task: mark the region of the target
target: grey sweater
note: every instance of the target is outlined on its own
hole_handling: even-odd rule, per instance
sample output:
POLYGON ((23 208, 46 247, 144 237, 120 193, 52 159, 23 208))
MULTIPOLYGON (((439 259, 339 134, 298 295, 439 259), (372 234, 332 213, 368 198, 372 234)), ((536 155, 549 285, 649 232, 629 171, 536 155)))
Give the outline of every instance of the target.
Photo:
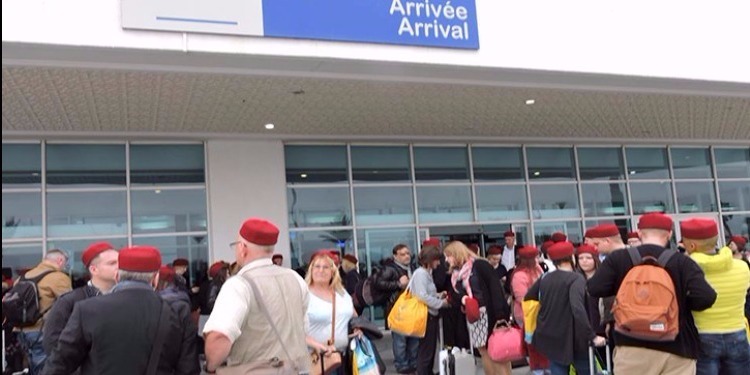
POLYGON ((438 310, 443 307, 443 302, 438 295, 437 290, 433 281, 432 274, 423 267, 420 267, 414 271, 410 285, 410 289, 413 295, 423 302, 428 306, 429 313, 434 316, 438 316, 438 310))

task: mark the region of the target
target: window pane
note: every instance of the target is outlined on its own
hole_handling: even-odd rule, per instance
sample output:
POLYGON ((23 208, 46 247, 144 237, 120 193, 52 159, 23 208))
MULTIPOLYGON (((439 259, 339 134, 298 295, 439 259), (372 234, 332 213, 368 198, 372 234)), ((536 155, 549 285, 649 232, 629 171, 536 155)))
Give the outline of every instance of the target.
POLYGON ((38 238, 42 237, 42 196, 41 192, 25 192, 23 193, 2 193, 2 218, 3 222, 2 237, 3 240, 13 238, 38 238))
POLYGON ((204 171, 204 148, 202 144, 193 145, 130 145, 130 152, 131 184, 151 184, 155 185, 170 184, 188 184, 205 182, 204 171))
POLYGON ((592 148, 578 147, 578 158, 580 178, 583 180, 610 180, 625 179, 621 152, 621 148, 592 148))
POLYGON ((716 161, 717 175, 720 178, 750 178, 750 148, 715 148, 714 151, 716 161))
POLYGON ((478 181, 485 180, 509 180, 520 181, 524 180, 524 171, 522 153, 522 148, 484 147, 472 147, 472 160, 474 172, 474 179, 478 181))
POLYGON ((378 224, 409 224, 415 222, 413 206, 413 197, 411 187, 363 187, 354 189, 356 221, 358 226, 378 224))
POLYGON ((16 144, 2 143, 2 188, 18 186, 31 187, 40 186, 41 178, 41 144, 16 144))
POLYGON ((341 252, 346 253, 353 253, 353 232, 350 230, 332 230, 330 231, 292 231, 289 233, 290 237, 290 248, 292 268, 302 270, 306 272, 312 254, 317 251, 323 249, 337 249, 341 252))
POLYGON ((351 146, 351 152, 353 180, 358 181, 379 182, 383 181, 398 182, 407 182, 411 180, 410 176, 409 149, 405 146, 389 146, 385 147, 375 146, 351 146))
POLYGON ((288 183, 308 183, 331 182, 348 182, 346 146, 285 146, 285 153, 286 177, 288 183))
POLYGON ((721 206, 723 211, 750 211, 750 181, 740 181, 736 182, 720 181, 719 186, 721 201, 721 206))
POLYGON ((585 216, 589 217, 600 216, 617 216, 630 214, 629 213, 625 183, 613 184, 582 184, 582 193, 585 216))
POLYGON ((583 237, 581 227, 581 223, 578 221, 569 221, 565 222, 538 222, 534 224, 535 243, 540 247, 544 242, 549 240, 552 234, 556 232, 561 232, 567 235, 569 241, 575 244, 581 243, 583 237))
POLYGON ((459 222, 466 222, 473 221, 473 217, 471 199, 471 195, 469 186, 440 186, 438 187, 417 187, 417 201, 420 223, 459 222))
POLYGON ((349 189, 345 187, 337 187, 333 188, 287 188, 287 199, 289 210, 289 217, 290 227, 338 226, 347 226, 351 225, 351 215, 349 193, 349 189))
POLYGON ((699 178, 712 178, 710 163, 709 148, 671 148, 674 177, 676 179, 699 178))
POLYGON ((54 185, 88 186, 95 185, 126 185, 126 168, 125 145, 54 144, 48 144, 46 150, 47 183, 54 185))
POLYGON ((630 189, 634 214, 642 214, 650 212, 655 212, 674 213, 672 189, 670 182, 658 182, 654 183, 630 183, 630 189))
POLYGON ((40 263, 43 255, 42 243, 27 243, 25 244, 2 244, 2 259, 3 275, 11 277, 14 279, 40 263))
MULTIPOLYGON (((171 263, 177 258, 183 258, 189 261, 188 273, 185 275, 189 286, 197 285, 206 278, 209 258, 208 253, 208 245, 209 241, 207 235, 197 235, 195 236, 173 236, 133 238, 133 245, 148 245, 157 247, 160 251, 162 256, 162 264, 166 265, 171 263)), ((230 262, 233 260, 226 260, 230 262)))
POLYGON ((486 221, 513 219, 528 219, 528 211, 526 191, 525 185, 512 185, 490 186, 479 185, 475 187, 479 220, 486 221))
POLYGON ((629 179, 665 179, 669 178, 668 160, 665 148, 642 148, 628 147, 626 151, 629 179))
POLYGON ((95 242, 106 241, 113 245, 115 249, 120 249, 127 246, 127 238, 121 238, 98 239, 80 240, 49 240, 47 249, 61 249, 67 252, 70 256, 69 262, 70 268, 70 274, 74 288, 80 286, 85 285, 90 278, 88 271, 84 266, 81 260, 81 256, 84 250, 91 244, 95 242))
POLYGON ((716 197, 713 182, 676 182, 675 185, 679 210, 680 213, 707 212, 714 212, 718 211, 716 203, 716 197))
POLYGON ((563 185, 531 185, 532 214, 534 219, 542 219, 572 217, 580 217, 578 192, 576 186, 572 184, 567 184, 563 185))
POLYGON ((76 237, 127 234, 126 191, 108 191, 106 192, 48 192, 47 197, 48 223, 48 237, 76 237))
POLYGON ((133 233, 163 233, 186 232, 198 232, 207 230, 206 199, 205 189, 187 190, 158 190, 135 190, 131 192, 132 217, 133 233))
POLYGON ((414 147, 414 153, 415 173, 417 181, 458 180, 469 180, 469 174, 467 149, 463 147, 414 147))
POLYGON ((750 214, 732 214, 728 215, 723 215, 722 218, 726 236, 730 237, 734 235, 740 235, 746 237, 750 236, 750 214))
POLYGON ((575 176, 573 165, 573 158, 572 154, 573 150, 571 147, 528 147, 527 154, 529 179, 542 180, 550 180, 573 179, 575 176))

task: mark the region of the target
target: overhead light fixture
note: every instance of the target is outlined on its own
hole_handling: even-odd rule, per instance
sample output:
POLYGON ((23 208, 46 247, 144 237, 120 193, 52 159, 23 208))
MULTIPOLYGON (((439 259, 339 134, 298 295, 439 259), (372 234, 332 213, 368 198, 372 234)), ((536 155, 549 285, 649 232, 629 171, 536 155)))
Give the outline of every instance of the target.
POLYGON ((629 175, 635 175, 636 173, 636 171, 635 170, 631 170, 629 173, 631 174, 629 175))
POLYGON ((531 105, 535 104, 535 100, 533 99, 527 99, 525 102, 526 105, 531 105))
POLYGON ((299 176, 302 178, 307 178, 307 174, 304 174, 304 173, 299 176))
POLYGON ((265 125, 265 129, 270 130, 274 129, 275 127, 275 125, 271 123, 269 123, 265 125))
POLYGON ((534 174, 534 176, 539 176, 541 174, 540 171, 535 171, 534 174))
POLYGON ((161 192, 161 190, 160 189, 156 189, 154 192, 156 193, 154 194, 160 194, 161 192))

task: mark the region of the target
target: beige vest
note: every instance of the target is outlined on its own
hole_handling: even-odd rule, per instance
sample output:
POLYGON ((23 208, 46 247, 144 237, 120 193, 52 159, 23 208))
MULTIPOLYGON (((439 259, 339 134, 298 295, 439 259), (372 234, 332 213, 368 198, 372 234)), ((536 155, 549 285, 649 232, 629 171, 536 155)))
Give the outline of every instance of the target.
POLYGON ((284 348, 295 363, 299 371, 304 372, 308 370, 310 361, 306 344, 306 334, 305 327, 308 293, 297 273, 292 270, 272 265, 249 269, 238 275, 242 278, 249 277, 255 281, 262 295, 260 300, 254 296, 250 284, 245 281, 248 298, 248 312, 242 325, 241 334, 233 344, 227 362, 228 366, 269 360, 276 358, 288 363, 284 348), (259 308, 259 303, 264 303, 282 339, 278 339, 265 316, 259 308))

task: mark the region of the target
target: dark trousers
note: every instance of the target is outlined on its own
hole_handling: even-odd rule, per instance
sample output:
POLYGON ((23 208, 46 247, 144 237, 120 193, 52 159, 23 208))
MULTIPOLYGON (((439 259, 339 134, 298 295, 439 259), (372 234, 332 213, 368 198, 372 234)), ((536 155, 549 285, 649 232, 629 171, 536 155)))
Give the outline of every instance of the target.
POLYGON ((441 309, 440 314, 443 320, 444 346, 449 347, 455 347, 469 349, 470 345, 468 329, 465 317, 458 306, 445 309, 441 309))
POLYGON ((439 317, 428 314, 428 317, 425 336, 419 340, 417 363, 417 375, 432 375, 434 362, 439 332, 439 317))

